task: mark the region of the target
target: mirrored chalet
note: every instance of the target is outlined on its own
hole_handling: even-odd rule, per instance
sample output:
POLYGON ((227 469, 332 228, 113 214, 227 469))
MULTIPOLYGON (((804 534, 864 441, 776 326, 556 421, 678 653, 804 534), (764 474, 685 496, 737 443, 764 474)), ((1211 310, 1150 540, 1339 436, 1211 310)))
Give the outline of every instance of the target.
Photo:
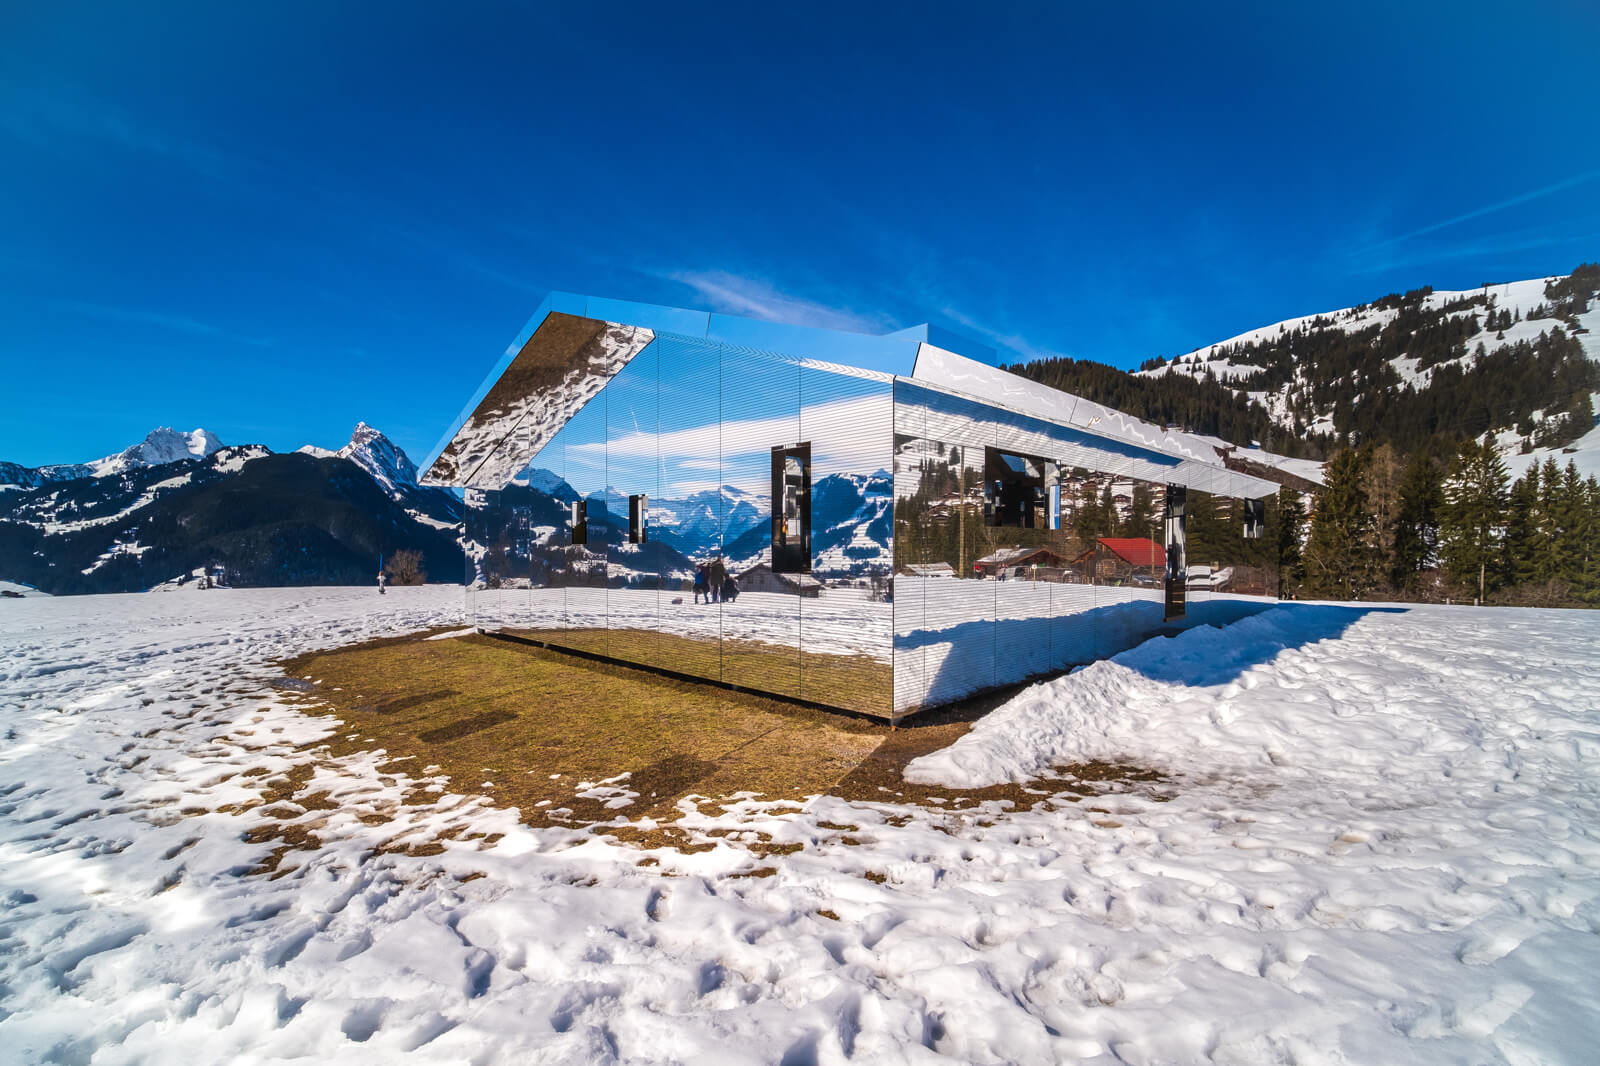
POLYGON ((1166 630, 1248 614, 1276 592, 1276 568, 1262 555, 1262 502, 1277 485, 1224 467, 1211 446, 999 369, 993 351, 925 325, 880 337, 554 293, 527 324, 437 448, 423 482, 465 490, 465 593, 473 625, 557 647, 737 687, 895 719, 936 705, 1108 656, 1166 630))

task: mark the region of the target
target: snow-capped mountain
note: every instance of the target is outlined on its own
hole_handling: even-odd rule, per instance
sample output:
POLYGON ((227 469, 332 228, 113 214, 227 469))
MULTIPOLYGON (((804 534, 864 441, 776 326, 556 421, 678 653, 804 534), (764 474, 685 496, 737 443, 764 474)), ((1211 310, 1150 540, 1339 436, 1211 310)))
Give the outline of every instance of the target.
POLYGON ((208 457, 223 447, 223 443, 212 433, 200 427, 186 434, 167 427, 157 427, 141 442, 116 455, 89 464, 94 476, 104 476, 138 468, 157 466, 186 459, 208 457))
POLYGON ((531 488, 568 503, 577 499, 578 495, 564 479, 548 469, 538 468, 528 472, 527 477, 518 479, 516 483, 525 484, 531 488))
POLYGON ((417 469, 405 453, 379 431, 362 421, 355 427, 350 441, 335 454, 339 457, 348 459, 368 472, 378 484, 389 492, 392 498, 401 499, 407 489, 415 489, 417 485, 417 469))
POLYGON ((703 490, 680 499, 650 500, 650 517, 659 538, 670 543, 691 557, 703 556, 713 545, 732 542, 770 517, 770 502, 767 496, 752 494, 731 485, 724 485, 718 490, 703 490))
MULTIPOLYGON (((649 506, 650 540, 644 545, 627 544, 627 497, 613 488, 588 494, 589 550, 604 553, 608 569, 595 580, 651 581, 689 576, 694 563, 721 554, 735 574, 768 559, 770 550, 770 499, 727 484, 720 489, 699 491, 679 499, 651 499, 649 506)), ((534 576, 573 565, 567 555, 568 504, 580 496, 567 482, 550 470, 535 469, 500 493, 496 506, 466 512, 467 554, 480 561, 493 556, 484 571, 512 577, 534 576)), ((851 579, 889 572, 892 567, 892 479, 886 471, 868 475, 828 475, 813 484, 812 497, 814 573, 822 579, 851 579)))
POLYGON ((360 423, 346 446, 335 452, 308 447, 283 456, 259 445, 225 446, 204 429, 185 434, 162 428, 118 455, 91 463, 32 468, 0 463, 0 567, 0 578, 22 581, 49 592, 129 591, 165 583, 200 566, 222 566, 235 584, 310 584, 370 580, 379 556, 405 547, 423 550, 430 570, 441 577, 458 573, 460 500, 447 490, 417 486, 415 465, 376 428, 360 423))
POLYGON ((1449 292, 1425 288, 1352 307, 1273 323, 1203 347, 1140 373, 1146 377, 1174 374, 1213 380, 1264 406, 1275 424, 1299 437, 1382 439, 1399 434, 1401 446, 1431 432, 1475 436, 1494 431, 1512 469, 1582 443, 1595 428, 1594 413, 1600 406, 1600 265, 1586 264, 1571 273, 1449 292))
POLYGON ((208 457, 224 446, 221 440, 202 427, 186 433, 166 427, 157 427, 142 441, 118 453, 84 463, 52 464, 31 468, 0 461, 0 489, 15 487, 33 488, 48 482, 68 481, 86 477, 104 477, 182 460, 208 457))
POLYGON ((391 441, 379 430, 362 421, 356 426, 348 443, 335 451, 311 445, 302 446, 297 452, 317 457, 348 460, 366 472, 390 498, 403 506, 416 520, 439 529, 454 528, 460 518, 459 500, 446 489, 418 486, 418 469, 402 449, 391 441))

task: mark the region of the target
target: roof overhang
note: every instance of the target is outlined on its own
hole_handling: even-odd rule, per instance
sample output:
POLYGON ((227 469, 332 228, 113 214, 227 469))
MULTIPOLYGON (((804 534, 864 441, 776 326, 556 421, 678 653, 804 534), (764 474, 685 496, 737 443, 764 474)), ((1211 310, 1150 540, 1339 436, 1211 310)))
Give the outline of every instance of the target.
POLYGON ((919 346, 911 380, 1135 449, 1160 458, 1162 469, 1140 469, 1135 476, 1224 495, 1259 498, 1277 493, 1277 483, 1225 468, 1216 447, 1194 435, 1165 429, 1115 409, 1017 375, 926 342, 919 346))
POLYGON ((493 372, 453 432, 439 448, 420 481, 425 485, 501 489, 525 468, 551 438, 655 337, 651 329, 551 310, 512 358, 493 372))

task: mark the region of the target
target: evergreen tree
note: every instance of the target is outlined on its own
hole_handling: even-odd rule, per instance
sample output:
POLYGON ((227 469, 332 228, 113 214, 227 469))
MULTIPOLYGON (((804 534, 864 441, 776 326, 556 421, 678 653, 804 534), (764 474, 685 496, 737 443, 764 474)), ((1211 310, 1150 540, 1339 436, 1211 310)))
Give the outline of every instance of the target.
MULTIPOLYGON (((1592 607, 1600 606, 1600 482, 1592 475, 1583 483, 1577 497, 1580 501, 1572 535, 1574 547, 1569 562, 1576 597, 1581 602, 1592 607)), ((1574 465, 1571 472, 1576 476, 1576 469, 1574 465)))
POLYGON ((1402 506, 1401 488, 1403 469, 1401 458, 1390 444, 1383 443, 1372 450, 1367 469, 1365 492, 1368 507, 1373 519, 1371 530, 1373 560, 1386 584, 1392 589, 1400 587, 1393 577, 1397 569, 1396 552, 1402 506))
POLYGON ((1391 584, 1402 592, 1415 589, 1418 574, 1436 563, 1439 529, 1438 512, 1442 498, 1442 477, 1439 463, 1428 453, 1419 453, 1410 460, 1403 474, 1399 491, 1400 507, 1396 523, 1391 584))
MULTIPOLYGON (((1535 486, 1534 535, 1529 545, 1527 565, 1528 580, 1541 584, 1558 581, 1563 577, 1561 551, 1565 544, 1565 528, 1572 519, 1566 504, 1561 471, 1553 457, 1548 457, 1538 471, 1538 480, 1535 486)), ((1530 467, 1527 476, 1531 479, 1535 471, 1530 467)))
POLYGON ((1574 462, 1570 459, 1562 476, 1557 515, 1556 576, 1570 587, 1581 601, 1586 587, 1585 569, 1588 557, 1593 551, 1593 537, 1600 533, 1600 515, 1596 506, 1600 501, 1591 498, 1574 462))
POLYGON ((1104 531, 1101 535, 1106 536, 1115 536, 1119 535, 1120 518, 1115 503, 1112 483, 1108 480, 1104 486, 1099 505, 1101 526, 1104 531))
POLYGON ((1318 497, 1304 554, 1307 594, 1324 598, 1356 599, 1371 590, 1375 576, 1372 542, 1373 521, 1366 498, 1365 485, 1370 453, 1364 450, 1346 449, 1335 455, 1325 468, 1325 487, 1318 497))
POLYGON ((1087 545, 1093 545, 1097 538, 1104 535, 1104 522, 1100 507, 1097 487, 1093 481, 1086 481, 1080 491, 1080 502, 1074 521, 1074 527, 1080 539, 1087 545))
POLYGON ((1490 435, 1486 435, 1482 443, 1468 441, 1462 445, 1445 478, 1440 516, 1441 561, 1450 578, 1476 591, 1479 604, 1501 583, 1500 564, 1507 497, 1507 474, 1490 435))
POLYGON ((1150 484, 1142 481, 1135 481, 1132 492, 1128 519, 1126 525, 1130 536, 1150 537, 1156 518, 1153 497, 1150 484))
POLYGON ((1303 534, 1305 513, 1300 493, 1286 485, 1279 490, 1276 502, 1277 522, 1277 535, 1276 546, 1279 574, 1279 595, 1286 598, 1298 594, 1304 578, 1301 538, 1303 534))
POLYGON ((1536 464, 1531 466, 1525 475, 1514 482, 1507 497, 1505 530, 1501 568, 1507 582, 1513 586, 1532 583, 1537 579, 1536 560, 1539 542, 1543 536, 1540 529, 1540 517, 1539 468, 1536 464))
POLYGON ((1187 495, 1186 534, 1186 549, 1188 562, 1195 565, 1218 566, 1235 557, 1228 550, 1227 537, 1219 511, 1217 496, 1190 488, 1187 495))

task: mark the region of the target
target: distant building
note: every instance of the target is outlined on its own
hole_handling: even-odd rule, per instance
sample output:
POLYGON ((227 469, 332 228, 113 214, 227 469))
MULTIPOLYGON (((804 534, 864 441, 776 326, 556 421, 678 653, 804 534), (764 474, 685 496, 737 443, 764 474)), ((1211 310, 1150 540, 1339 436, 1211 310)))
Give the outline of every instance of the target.
POLYGON ((1143 584, 1160 583, 1167 563, 1166 553, 1161 545, 1147 538, 1115 538, 1103 537, 1097 539, 1095 546, 1072 561, 1073 569, 1094 583, 1111 585, 1132 583, 1143 584))
POLYGON ((1047 547, 1034 547, 1014 546, 990 554, 974 561, 974 570, 986 577, 997 577, 1014 574, 1021 570, 1041 568, 1062 569, 1066 561, 1047 547))
POLYGON ((744 571, 736 579, 740 593, 753 592, 772 592, 816 598, 823 589, 824 585, 810 574, 775 573, 769 564, 761 563, 744 571))

